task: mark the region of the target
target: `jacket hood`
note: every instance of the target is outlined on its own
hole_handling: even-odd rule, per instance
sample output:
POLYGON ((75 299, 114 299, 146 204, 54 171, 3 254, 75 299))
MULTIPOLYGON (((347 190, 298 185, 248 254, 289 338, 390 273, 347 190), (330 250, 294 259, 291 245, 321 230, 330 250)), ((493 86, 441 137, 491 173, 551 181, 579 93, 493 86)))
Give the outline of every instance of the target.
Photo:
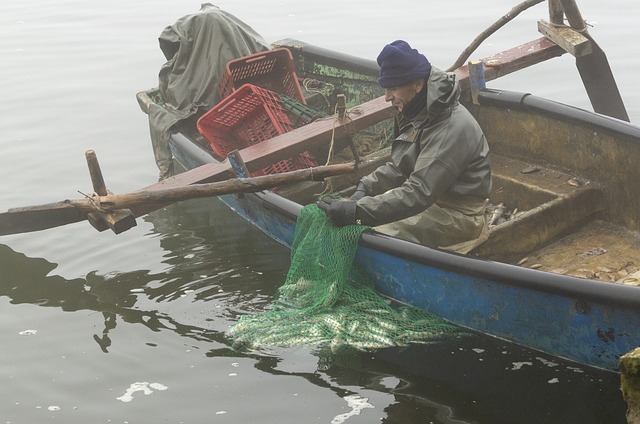
POLYGON ((428 123, 438 119, 442 112, 451 106, 457 104, 461 91, 459 84, 454 74, 449 74, 433 66, 431 72, 426 82, 427 86, 427 101, 426 106, 413 121, 419 123, 418 127, 422 127, 428 123))

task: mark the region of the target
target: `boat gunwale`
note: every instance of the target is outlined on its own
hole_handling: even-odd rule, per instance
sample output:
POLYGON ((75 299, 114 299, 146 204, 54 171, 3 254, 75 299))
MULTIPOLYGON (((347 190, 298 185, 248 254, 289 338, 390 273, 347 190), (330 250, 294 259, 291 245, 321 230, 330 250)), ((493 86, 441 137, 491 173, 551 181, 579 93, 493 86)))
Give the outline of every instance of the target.
POLYGON ((519 109, 528 112, 535 112, 566 121, 578 123, 585 127, 601 129, 613 133, 632 138, 633 142, 640 144, 640 126, 615 118, 589 111, 580 108, 537 96, 530 93, 496 89, 486 89, 479 93, 478 98, 480 105, 489 106, 497 106, 505 108, 519 109))

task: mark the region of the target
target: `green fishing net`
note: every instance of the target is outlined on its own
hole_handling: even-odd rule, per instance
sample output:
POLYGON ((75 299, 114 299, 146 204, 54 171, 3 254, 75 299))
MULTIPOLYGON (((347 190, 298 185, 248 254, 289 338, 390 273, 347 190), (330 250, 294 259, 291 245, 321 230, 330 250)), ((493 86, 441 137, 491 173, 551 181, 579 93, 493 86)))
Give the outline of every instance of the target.
POLYGON ((302 209, 297 221, 292 248, 291 265, 285 282, 278 290, 270 308, 261 314, 240 316, 239 321, 226 332, 235 349, 252 349, 271 346, 320 345, 329 345, 333 352, 344 347, 365 350, 416 343, 430 342, 446 333, 458 332, 458 328, 435 316, 417 308, 401 305, 393 306, 375 290, 365 271, 354 265, 354 259, 359 237, 368 227, 352 225, 341 227, 334 227, 323 211, 315 205, 308 205, 302 209))

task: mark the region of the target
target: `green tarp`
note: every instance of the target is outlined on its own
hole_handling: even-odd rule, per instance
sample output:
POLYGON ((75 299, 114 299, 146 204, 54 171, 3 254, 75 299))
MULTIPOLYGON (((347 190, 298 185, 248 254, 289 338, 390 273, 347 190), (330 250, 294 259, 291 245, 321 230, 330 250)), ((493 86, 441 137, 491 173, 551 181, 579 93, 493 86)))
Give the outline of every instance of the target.
POLYGON ((228 61, 270 48, 265 40, 250 27, 232 15, 206 2, 197 13, 180 18, 176 23, 165 28, 159 38, 160 47, 167 61, 161 68, 159 74, 159 91, 162 101, 152 104, 148 111, 149 123, 155 158, 162 179, 171 175, 172 163, 168 140, 173 128, 180 122, 214 106, 218 101, 217 88, 228 61))

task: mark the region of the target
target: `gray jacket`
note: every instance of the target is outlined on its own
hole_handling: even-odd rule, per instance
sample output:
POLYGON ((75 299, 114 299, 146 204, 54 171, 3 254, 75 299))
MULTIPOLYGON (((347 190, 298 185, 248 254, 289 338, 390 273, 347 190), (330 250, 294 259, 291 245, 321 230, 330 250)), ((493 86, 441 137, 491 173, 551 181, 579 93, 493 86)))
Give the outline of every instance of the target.
POLYGON ((488 198, 491 188, 491 176, 488 144, 480 127, 468 110, 459 103, 460 89, 455 77, 433 67, 427 82, 427 105, 413 120, 409 121, 399 112, 396 117, 396 138, 392 144, 391 161, 377 169, 361 180, 368 195, 357 201, 357 215, 365 225, 376 226, 410 217, 423 211, 443 199, 456 199, 456 204, 468 197, 475 202, 488 198))

